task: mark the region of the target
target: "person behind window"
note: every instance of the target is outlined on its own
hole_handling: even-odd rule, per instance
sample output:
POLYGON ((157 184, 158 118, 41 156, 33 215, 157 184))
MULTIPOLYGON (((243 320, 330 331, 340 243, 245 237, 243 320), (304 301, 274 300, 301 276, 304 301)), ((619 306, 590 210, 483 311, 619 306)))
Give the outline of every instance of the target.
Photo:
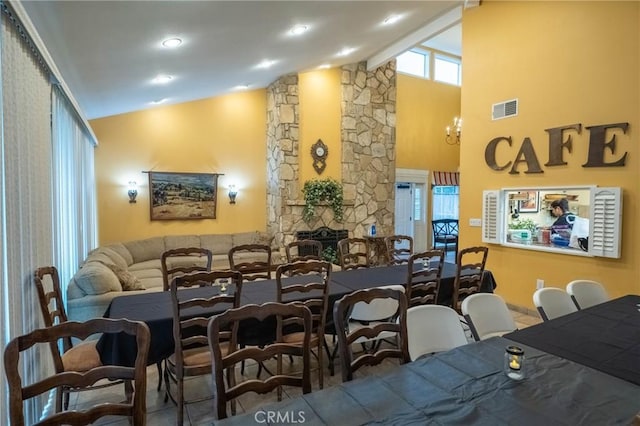
POLYGON ((569 211, 568 200, 564 198, 562 199, 556 200, 551 203, 552 211, 553 216, 557 218, 551 228, 553 233, 564 239, 569 240, 576 216, 569 211))

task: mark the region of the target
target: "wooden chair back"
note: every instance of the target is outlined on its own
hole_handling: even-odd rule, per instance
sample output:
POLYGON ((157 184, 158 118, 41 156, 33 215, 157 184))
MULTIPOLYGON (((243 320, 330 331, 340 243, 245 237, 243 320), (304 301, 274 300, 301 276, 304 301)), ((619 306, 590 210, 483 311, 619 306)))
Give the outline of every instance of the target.
MULTIPOLYGON (((62 297, 58 271, 54 266, 38 267, 34 273, 34 280, 45 327, 51 327, 68 321, 62 297)), ((96 346, 97 340, 83 342, 75 346, 70 337, 62 337, 62 354, 59 349, 58 342, 50 342, 50 348, 56 373, 75 371, 82 372, 101 365, 96 346)), ((67 387, 60 388, 60 392, 56 392, 56 411, 68 410, 71 392, 97 389, 122 384, 122 380, 112 380, 90 387, 73 388, 67 387)), ((130 385, 125 382, 125 394, 130 392, 130 385)))
POLYGON ((316 260, 322 260, 322 252, 323 250, 321 241, 306 239, 304 240, 298 240, 290 242, 285 246, 287 261, 287 263, 292 263, 297 261, 316 260))
POLYGON ((482 246, 470 247, 463 249, 458 252, 456 266, 457 268, 454 283, 452 302, 452 306, 460 316, 462 314, 461 305, 463 300, 467 297, 480 291, 488 253, 488 247, 482 246))
POLYGON ((194 247, 188 248, 178 248, 165 251, 161 257, 161 262, 163 277, 163 290, 168 292, 171 280, 177 276, 195 272, 206 272, 211 271, 212 265, 212 253, 209 249, 194 247), (190 260, 185 260, 188 256, 190 260), (198 256, 198 260, 193 258, 198 256))
POLYGON ((169 397, 177 404, 177 425, 183 425, 185 403, 197 401, 185 401, 184 382, 185 377, 211 374, 211 355, 208 349, 207 327, 211 316, 230 309, 239 307, 243 281, 243 276, 239 271, 223 270, 205 272, 196 272, 174 278, 170 286, 172 304, 173 322, 174 354, 165 361, 165 385, 166 391, 165 402, 169 397), (198 297, 188 298, 180 288, 203 287, 213 287, 219 285, 219 291, 211 291, 210 295, 198 297), (171 382, 176 384, 176 395, 171 390, 171 382))
MULTIPOLYGON (((302 389, 303 394, 311 393, 310 364, 312 320, 311 311, 306 307, 299 304, 266 303, 262 305, 246 305, 236 309, 232 309, 211 319, 208 326, 208 334, 209 344, 212 355, 212 367, 215 388, 217 419, 227 418, 227 404, 242 395, 249 392, 264 394, 282 386, 296 386, 302 389), (242 323, 248 320, 255 320, 265 323, 274 324, 275 329, 272 334, 276 336, 274 341, 263 346, 242 347, 239 332, 242 328, 242 323), (236 382, 236 367, 249 359, 260 363, 273 358, 276 355, 278 365, 276 374, 265 380, 255 379, 236 382), (288 344, 283 341, 285 320, 294 320, 301 326, 304 337, 301 344, 288 344), (302 356, 302 374, 282 374, 282 355, 302 356)), ((231 403, 232 414, 235 414, 235 404, 231 403)))
POLYGON ((363 268, 368 268, 370 265, 370 251, 369 240, 362 238, 346 238, 338 241, 338 256, 342 270, 356 269, 363 268))
MULTIPOLYGON (((68 321, 45 328, 35 330, 25 335, 14 338, 7 346, 4 353, 4 366, 9 392, 9 419, 13 426, 25 426, 23 407, 24 401, 42 395, 48 395, 53 389, 74 388, 90 388, 98 381, 120 379, 134 382, 133 395, 124 402, 116 403, 104 403, 79 410, 56 412, 36 424, 63 424, 82 425, 91 424, 106 416, 128 416, 133 424, 141 426, 146 424, 146 368, 150 339, 150 333, 147 325, 142 322, 123 319, 96 318, 85 322, 68 321), (30 384, 25 384, 21 376, 20 355, 39 343, 47 343, 53 348, 60 339, 78 338, 83 340, 96 333, 126 333, 135 337, 137 344, 137 353, 134 367, 102 365, 85 372, 65 372, 58 368, 54 374, 30 384)), ((58 353, 57 361, 61 360, 58 353)))
POLYGON ((413 253, 413 239, 411 236, 401 235, 392 235, 394 236, 385 237, 385 245, 387 249, 387 255, 390 265, 405 264, 408 262, 409 258, 413 253))
POLYGON ((441 250, 429 250, 429 251, 413 254, 409 259, 407 268, 408 272, 405 290, 409 303, 409 307, 427 304, 437 304, 438 300, 441 279, 444 263, 445 253, 441 250))
MULTIPOLYGON (((289 303, 293 302, 305 305, 312 313, 312 338, 311 345, 316 347, 315 355, 318 360, 318 379, 320 388, 323 388, 324 369, 323 356, 323 346, 325 342, 324 338, 328 305, 329 285, 332 268, 330 262, 312 261, 297 262, 281 265, 276 269, 277 297, 277 303, 289 303)), ((298 330, 299 326, 293 321, 285 320, 283 324, 286 328, 285 341, 290 342, 296 341, 300 344, 301 336, 298 330)))
POLYGON ((353 372, 366 365, 377 365, 387 358, 399 358, 401 365, 410 361, 407 340, 407 325, 406 321, 407 299, 403 291, 386 288, 372 288, 374 289, 359 290, 345 296, 335 304, 333 314, 340 352, 341 368, 343 382, 353 380, 353 372), (354 306, 360 303, 370 304, 376 300, 389 299, 397 301, 397 310, 390 317, 359 324, 351 330, 349 322, 354 306), (352 344, 375 339, 383 334, 393 333, 397 338, 397 347, 381 349, 379 344, 373 345, 371 350, 365 352, 354 359, 352 344))
POLYGON ((271 279, 272 259, 272 250, 269 245, 257 244, 247 244, 232 247, 228 253, 229 263, 231 270, 241 272, 245 281, 252 281, 260 279, 271 279), (256 253, 261 254, 259 260, 252 259, 252 260, 243 259, 243 255, 249 254, 254 258, 256 253))

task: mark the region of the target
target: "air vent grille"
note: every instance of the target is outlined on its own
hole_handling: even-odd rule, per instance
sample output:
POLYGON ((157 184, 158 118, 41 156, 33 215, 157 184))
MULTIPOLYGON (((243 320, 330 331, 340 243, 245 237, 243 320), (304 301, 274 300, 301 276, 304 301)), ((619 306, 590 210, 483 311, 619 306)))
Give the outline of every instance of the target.
POLYGON ((510 100, 498 103, 492 105, 492 120, 496 120, 513 116, 516 116, 518 113, 518 99, 510 100))

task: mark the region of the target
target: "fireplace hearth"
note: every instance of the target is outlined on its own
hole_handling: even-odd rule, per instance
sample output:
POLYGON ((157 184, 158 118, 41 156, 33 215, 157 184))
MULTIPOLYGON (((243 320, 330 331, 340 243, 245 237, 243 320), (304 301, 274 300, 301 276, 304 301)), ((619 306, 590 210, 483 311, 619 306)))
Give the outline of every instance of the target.
MULTIPOLYGON (((348 238, 348 230, 344 229, 340 230, 336 230, 326 227, 322 227, 311 231, 297 231, 295 235, 298 240, 309 239, 318 241, 322 243, 323 251, 330 248, 337 252, 337 244, 341 239, 348 238)), ((313 253, 305 253, 301 252, 300 255, 307 255, 313 253)))

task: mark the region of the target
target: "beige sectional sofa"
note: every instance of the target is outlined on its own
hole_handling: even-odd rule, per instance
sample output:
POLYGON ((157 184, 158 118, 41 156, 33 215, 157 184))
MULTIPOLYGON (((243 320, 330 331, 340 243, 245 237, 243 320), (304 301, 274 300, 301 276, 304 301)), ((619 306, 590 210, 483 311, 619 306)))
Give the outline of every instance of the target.
MULTIPOLYGON (((151 291, 162 291, 163 285, 161 262, 162 253, 167 250, 184 247, 200 247, 210 249, 213 254, 213 269, 229 269, 228 252, 233 246, 248 244, 272 244, 273 238, 262 232, 243 232, 245 233, 172 236, 157 237, 108 245, 93 250, 69 283, 67 290, 67 313, 70 320, 84 321, 96 317, 102 317, 114 297, 151 291)), ((205 264, 205 259, 198 257, 184 257, 179 260, 181 265, 205 264)), ((278 252, 277 247, 273 247, 274 254, 273 259, 275 264, 278 252)))

